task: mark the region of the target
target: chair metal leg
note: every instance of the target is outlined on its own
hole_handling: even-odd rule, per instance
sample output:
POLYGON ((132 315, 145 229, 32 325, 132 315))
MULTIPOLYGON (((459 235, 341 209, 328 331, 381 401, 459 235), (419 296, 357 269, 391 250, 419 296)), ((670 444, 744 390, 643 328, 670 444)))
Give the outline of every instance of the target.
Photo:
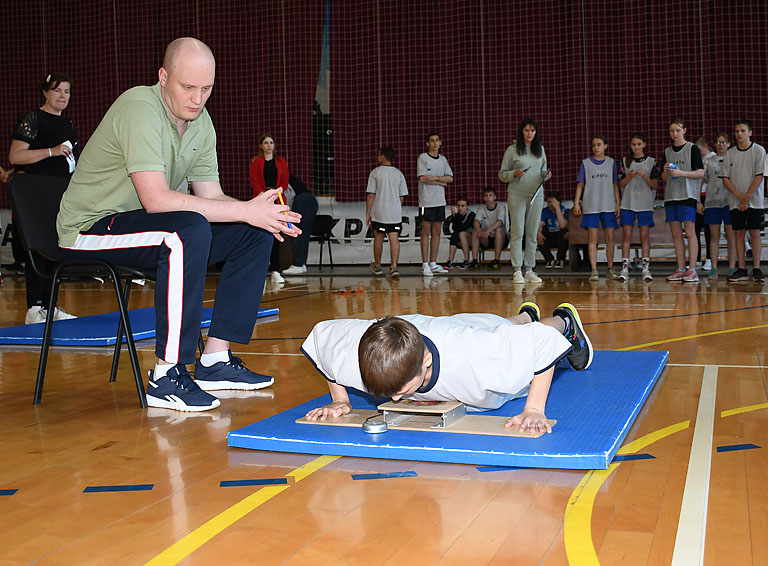
POLYGON ((323 241, 320 241, 320 247, 319 266, 319 270, 322 270, 323 261, 323 250, 324 246, 323 245, 323 241))
MULTIPOLYGON (((120 317, 117 330, 116 341, 114 349, 112 365, 109 382, 115 382, 118 368, 120 355, 121 351, 124 328, 122 317, 120 317)), ((131 286, 131 280, 129 277, 125 282, 124 296, 126 305, 128 305, 131 286)))
POLYGON ((330 268, 333 269, 333 265, 332 250, 331 241, 330 237, 327 241, 329 252, 330 268))
POLYGON ((52 332, 52 328, 60 281, 59 274, 59 269, 57 269, 54 275, 51 293, 49 298, 47 315, 44 330, 43 341, 41 347, 37 378, 33 400, 33 405, 37 405, 41 403, 44 379, 46 369, 48 352, 51 340, 52 332))
POLYGON ((147 408, 146 395, 141 374, 141 369, 139 363, 126 303, 120 284, 120 279, 115 271, 111 266, 107 266, 111 273, 112 278, 124 327, 128 347, 128 351, 134 375, 138 395, 140 400, 140 404, 142 408, 147 408))

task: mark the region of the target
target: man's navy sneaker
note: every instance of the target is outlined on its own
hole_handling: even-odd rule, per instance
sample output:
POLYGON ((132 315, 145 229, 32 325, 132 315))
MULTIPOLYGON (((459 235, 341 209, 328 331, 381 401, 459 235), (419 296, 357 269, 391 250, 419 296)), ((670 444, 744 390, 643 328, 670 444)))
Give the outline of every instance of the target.
POLYGON ((568 303, 561 303, 553 312, 553 316, 559 316, 568 322, 568 330, 564 335, 571 343, 573 347, 567 358, 572 368, 579 371, 585 370, 591 365, 593 357, 593 351, 592 346, 582 326, 581 320, 575 307, 568 303))
POLYGON ((149 381, 146 394, 147 404, 151 407, 170 409, 181 411, 193 412, 210 410, 220 405, 219 399, 202 390, 191 377, 184 364, 177 364, 169 370, 165 377, 153 380, 154 372, 149 371, 149 381))
POLYGON ((209 367, 203 366, 198 358, 195 367, 195 381, 204 391, 227 390, 258 390, 272 385, 275 381, 272 377, 255 373, 247 369, 243 364, 241 359, 228 352, 229 362, 218 362, 209 367))

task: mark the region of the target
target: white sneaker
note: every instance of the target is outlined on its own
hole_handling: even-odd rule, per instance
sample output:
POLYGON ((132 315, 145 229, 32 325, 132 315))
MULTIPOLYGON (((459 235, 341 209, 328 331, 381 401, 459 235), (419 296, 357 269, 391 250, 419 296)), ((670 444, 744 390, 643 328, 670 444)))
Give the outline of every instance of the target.
POLYGON ((703 266, 703 270, 706 271, 711 271, 712 267, 711 259, 707 259, 704 263, 703 266))
POLYGON ((26 314, 25 319, 25 325, 43 323, 46 321, 47 311, 40 306, 34 306, 29 308, 26 314))
POLYGON ((626 282, 628 280, 629 276, 629 272, 628 267, 623 267, 620 272, 618 276, 618 281, 622 282, 626 282))
POLYGON ((57 306, 54 312, 54 321, 63 320, 68 320, 77 318, 76 316, 69 313, 57 306))
POLYGON ((306 273, 307 271, 306 265, 299 266, 293 265, 288 268, 282 271, 281 275, 284 276, 301 275, 306 273))
POLYGON ((433 277, 433 273, 429 266, 427 265, 423 267, 422 273, 424 277, 433 277))
POLYGON ((435 263, 434 264, 430 263, 429 268, 433 274, 444 274, 448 272, 448 270, 447 270, 441 266, 439 264, 435 263))
POLYGON ((599 281, 599 274, 597 270, 593 270, 590 275, 589 277, 589 281, 599 281))
POLYGON ((525 282, 534 283, 538 283, 542 282, 542 279, 532 270, 530 270, 525 273, 525 277, 524 278, 525 282))
POLYGON ((512 282, 516 284, 523 284, 526 282, 526 278, 525 278, 520 270, 516 270, 518 271, 515 271, 513 277, 512 282))
POLYGON ((643 281, 649 282, 653 280, 650 270, 646 267, 645 266, 642 270, 642 275, 643 281))
POLYGON ((271 281, 274 283, 284 283, 285 281, 284 279, 279 272, 275 271, 273 271, 271 275, 271 281))

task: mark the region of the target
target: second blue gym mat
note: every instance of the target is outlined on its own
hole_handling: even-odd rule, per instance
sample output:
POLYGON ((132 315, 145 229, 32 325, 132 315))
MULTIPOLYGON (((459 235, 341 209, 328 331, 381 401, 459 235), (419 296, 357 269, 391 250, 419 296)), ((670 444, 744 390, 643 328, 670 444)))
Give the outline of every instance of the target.
MULTIPOLYGON (((52 344, 59 346, 95 346, 114 345, 116 339, 119 311, 80 317, 73 319, 54 322, 52 332, 52 344)), ((44 323, 34 324, 0 328, 0 345, 42 345, 44 323)), ((155 337, 155 312, 153 306, 148 308, 128 310, 135 341, 155 337)), ((212 308, 202 308, 201 328, 207 328, 211 325, 212 308)), ((278 314, 279 308, 259 309, 258 317, 264 317, 278 314)))
MULTIPOLYGON (((667 351, 596 351, 591 368, 577 373, 564 364, 556 371, 547 404, 547 416, 558 421, 552 432, 537 439, 438 432, 409 431, 392 429, 382 434, 365 434, 361 428, 299 424, 294 422, 313 408, 328 404, 331 396, 326 395, 230 433, 228 439, 229 446, 270 451, 485 465, 569 469, 606 469, 618 450, 669 359, 667 351)), ((500 409, 482 414, 512 416, 522 411, 526 399, 518 399, 507 403, 500 409)), ((364 394, 350 394, 353 409, 375 409, 374 399, 364 394)))

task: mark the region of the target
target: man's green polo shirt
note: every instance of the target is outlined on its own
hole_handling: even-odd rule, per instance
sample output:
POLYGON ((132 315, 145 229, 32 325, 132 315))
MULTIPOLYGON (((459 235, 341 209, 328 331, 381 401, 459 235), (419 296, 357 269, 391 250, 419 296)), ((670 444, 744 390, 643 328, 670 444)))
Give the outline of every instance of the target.
POLYGON ((99 219, 114 214, 143 208, 129 175, 141 171, 164 171, 170 189, 177 190, 185 179, 192 181, 219 181, 216 147, 216 135, 209 113, 204 109, 198 118, 188 123, 187 130, 181 138, 168 110, 161 98, 161 87, 158 83, 152 87, 142 86, 132 88, 120 95, 109 109, 84 149, 61 203, 57 224, 60 247, 70 247, 74 244, 79 232, 86 231, 99 219))

